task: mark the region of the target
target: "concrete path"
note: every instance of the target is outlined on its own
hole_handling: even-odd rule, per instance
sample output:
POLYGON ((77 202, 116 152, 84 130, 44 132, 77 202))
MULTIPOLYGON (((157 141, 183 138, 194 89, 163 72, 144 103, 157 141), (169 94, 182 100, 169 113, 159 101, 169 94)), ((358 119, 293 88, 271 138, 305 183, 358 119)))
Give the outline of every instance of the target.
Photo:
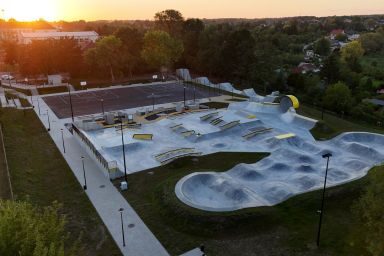
POLYGON ((69 131, 64 127, 65 123, 70 123, 70 118, 66 119, 58 119, 39 96, 35 96, 33 104, 37 106, 37 100, 39 100, 41 111, 39 116, 37 107, 33 108, 44 125, 48 127, 47 109, 51 123, 51 130, 49 133, 72 170, 80 184, 83 185, 84 181, 82 167, 81 156, 85 156, 85 167, 87 182, 87 188, 86 193, 117 244, 124 255, 141 256, 156 256, 169 255, 164 248, 129 204, 120 193, 104 175, 95 162, 93 162, 82 147, 78 143, 69 131), (123 248, 122 238, 122 234, 119 208, 124 208, 123 215, 125 234, 126 246, 123 248), (63 130, 66 153, 63 152, 61 128, 63 130))

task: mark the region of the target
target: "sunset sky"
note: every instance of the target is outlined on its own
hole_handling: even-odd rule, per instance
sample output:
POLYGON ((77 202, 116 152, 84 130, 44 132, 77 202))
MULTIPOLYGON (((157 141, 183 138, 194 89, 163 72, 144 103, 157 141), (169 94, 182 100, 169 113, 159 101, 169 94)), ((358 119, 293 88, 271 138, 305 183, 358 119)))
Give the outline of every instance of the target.
POLYGON ((175 9, 180 11, 186 18, 192 17, 205 18, 228 18, 226 17, 241 18, 280 17, 309 15, 320 16, 324 16, 358 14, 377 14, 384 13, 384 4, 382 0, 311 0, 209 0, 1 0, 0 7, 4 12, 0 14, 7 19, 12 18, 19 20, 35 20, 39 18, 43 18, 47 20, 76 20, 83 19, 87 20, 110 19, 152 19, 155 12, 167 9, 175 9))

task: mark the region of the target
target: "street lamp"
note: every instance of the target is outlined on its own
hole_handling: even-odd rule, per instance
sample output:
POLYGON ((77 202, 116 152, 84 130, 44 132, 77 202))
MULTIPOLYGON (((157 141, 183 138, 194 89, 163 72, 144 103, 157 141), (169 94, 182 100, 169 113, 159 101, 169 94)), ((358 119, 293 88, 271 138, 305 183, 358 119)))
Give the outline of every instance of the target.
POLYGON ((186 88, 184 84, 183 88, 184 88, 183 94, 184 98, 184 109, 186 105, 186 88))
POLYGON ((65 154, 66 152, 64 140, 63 130, 61 127, 60 131, 61 130, 62 139, 63 151, 65 154))
POLYGON ((124 226, 122 214, 124 210, 125 209, 121 208, 117 210, 120 212, 121 225, 122 231, 123 244, 123 247, 125 247, 126 243, 125 245, 125 241, 124 226))
POLYGON ((84 187, 83 185, 84 190, 87 190, 87 183, 85 171, 84 160, 84 156, 81 157, 82 161, 83 174, 84 178, 84 187))
POLYGON ((102 99, 100 100, 101 104, 101 106, 103 117, 104 115, 104 100, 102 99))
POLYGON ((40 117, 41 113, 39 101, 39 96, 37 99, 38 107, 38 111, 40 117))
POLYGON ((123 157, 124 167, 124 176, 125 182, 129 182, 127 180, 126 163, 125 151, 124 140, 123 125, 123 121, 121 116, 120 119, 121 132, 122 146, 123 157))
POLYGON ((193 91, 194 102, 195 104, 196 96, 196 87, 194 84, 193 91))
POLYGON ((68 91, 70 103, 70 107, 71 111, 72 122, 74 122, 74 116, 73 111, 72 100, 71 96, 70 87, 68 84, 68 91))
POLYGON ((322 199, 320 212, 320 216, 318 229, 317 240, 317 245, 319 248, 320 238, 320 234, 322 222, 323 211, 324 205, 324 201, 326 185, 327 179, 328 169, 330 157, 332 157, 332 155, 331 153, 327 153, 321 156, 324 158, 327 158, 326 170, 325 175, 323 191, 322 195, 322 199))
POLYGON ((49 116, 49 112, 48 109, 46 110, 47 114, 48 125, 48 129, 46 130, 50 131, 51 129, 50 120, 49 116))

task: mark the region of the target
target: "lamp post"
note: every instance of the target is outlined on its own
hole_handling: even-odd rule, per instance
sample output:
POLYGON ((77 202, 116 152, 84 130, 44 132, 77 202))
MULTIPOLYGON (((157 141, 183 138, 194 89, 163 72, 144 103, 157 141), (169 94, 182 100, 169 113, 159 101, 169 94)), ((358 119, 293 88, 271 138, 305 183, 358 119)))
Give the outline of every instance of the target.
POLYGON ((122 214, 124 210, 125 209, 121 208, 117 210, 120 212, 121 225, 122 233, 123 244, 123 247, 125 247, 126 243, 125 245, 125 241, 124 226, 122 214))
POLYGON ((154 108, 155 102, 154 93, 151 94, 152 98, 152 107, 153 105, 152 111, 154 111, 155 106, 154 108))
POLYGON ((332 157, 332 155, 331 153, 327 153, 321 156, 324 158, 327 158, 326 170, 325 175, 323 191, 322 195, 322 199, 320 213, 319 224, 318 228, 317 241, 317 245, 319 248, 320 240, 320 236, 322 221, 324 205, 324 201, 326 185, 327 179, 328 169, 330 157, 332 157))
POLYGON ((37 99, 38 107, 38 111, 40 117, 41 113, 39 101, 39 96, 37 99))
POLYGON ((74 122, 74 118, 73 109, 72 101, 70 89, 69 84, 68 86, 68 91, 70 103, 70 107, 71 111, 72 122, 74 122))
POLYGON ((184 88, 183 92, 184 104, 184 109, 186 105, 186 88, 184 84, 183 88, 184 88))
POLYGON ((194 84, 193 90, 194 104, 196 100, 196 87, 194 84))
POLYGON ((101 106, 103 117, 104 115, 104 100, 102 99, 100 100, 101 104, 101 106))
POLYGON ((121 132, 122 146, 123 157, 124 167, 124 178, 125 182, 129 182, 127 180, 126 163, 125 151, 124 140, 123 125, 123 121, 121 116, 120 119, 121 132))
POLYGON ((60 131, 61 130, 62 139, 63 151, 65 154, 66 152, 64 140, 63 130, 61 127, 60 131))
POLYGON ((81 157, 82 161, 83 174, 84 178, 84 187, 83 185, 84 190, 87 190, 87 184, 85 171, 84 160, 84 156, 81 157))
POLYGON ((47 108, 46 113, 47 113, 48 127, 47 131, 50 131, 51 129, 50 120, 49 116, 49 112, 47 108))

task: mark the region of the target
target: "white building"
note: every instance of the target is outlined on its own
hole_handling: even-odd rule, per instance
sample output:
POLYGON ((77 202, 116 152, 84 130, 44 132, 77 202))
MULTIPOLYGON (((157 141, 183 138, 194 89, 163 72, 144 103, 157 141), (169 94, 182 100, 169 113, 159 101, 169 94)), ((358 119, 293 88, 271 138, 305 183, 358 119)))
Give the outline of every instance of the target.
POLYGON ((79 44, 85 42, 96 42, 96 41, 99 37, 99 36, 95 31, 91 31, 69 32, 49 32, 41 31, 43 32, 37 31, 39 32, 24 32, 21 34, 22 38, 21 42, 24 44, 28 44, 35 40, 57 39, 72 38, 76 40, 79 44))
POLYGON ((46 29, 36 30, 32 28, 23 27, 21 28, 0 28, 0 40, 13 41, 20 43, 22 43, 23 36, 21 35, 24 33, 31 33, 35 32, 42 33, 50 33, 58 31, 55 29, 46 29))

